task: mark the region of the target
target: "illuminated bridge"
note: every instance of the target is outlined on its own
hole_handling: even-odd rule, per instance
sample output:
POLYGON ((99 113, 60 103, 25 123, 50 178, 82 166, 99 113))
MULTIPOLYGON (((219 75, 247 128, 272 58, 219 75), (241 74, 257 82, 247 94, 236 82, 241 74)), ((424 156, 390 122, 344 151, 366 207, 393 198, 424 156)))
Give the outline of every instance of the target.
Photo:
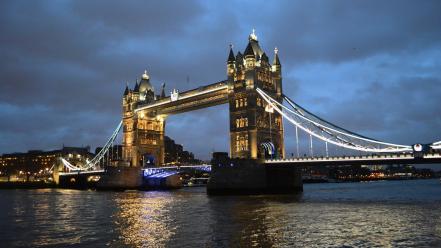
MULTIPOLYGON (((227 62, 227 79, 191 90, 183 92, 173 89, 168 97, 165 93, 164 84, 160 93, 155 91, 150 81, 150 76, 145 72, 132 90, 127 86, 124 92, 122 102, 122 119, 99 153, 91 160, 84 163, 75 165, 62 158, 63 173, 103 173, 110 164, 109 154, 118 135, 122 129, 122 160, 113 166, 121 166, 143 168, 153 163, 159 169, 144 169, 143 174, 147 176, 166 175, 177 168, 164 167, 164 143, 165 121, 168 116, 217 105, 228 104, 229 114, 229 122, 230 158, 256 161, 263 166, 294 165, 356 165, 385 164, 428 164, 441 162, 441 141, 425 144, 396 144, 370 138, 345 129, 327 121, 313 114, 283 93, 282 80, 282 69, 277 48, 274 51, 272 64, 265 52, 261 49, 254 31, 249 37, 247 48, 242 52, 234 53, 231 46, 227 62), (309 137, 309 156, 300 156, 299 136, 301 132, 309 137), (289 159, 285 154, 285 142, 288 138, 296 143, 295 156, 289 159), (329 155, 329 145, 361 155, 342 156, 329 155), (313 141, 320 142, 325 149, 325 156, 314 155, 313 141), (284 126, 293 126, 296 134, 292 137, 284 137, 284 126)), ((240 170, 239 166, 229 170, 240 170)), ((231 177, 236 173, 228 172, 231 177)))

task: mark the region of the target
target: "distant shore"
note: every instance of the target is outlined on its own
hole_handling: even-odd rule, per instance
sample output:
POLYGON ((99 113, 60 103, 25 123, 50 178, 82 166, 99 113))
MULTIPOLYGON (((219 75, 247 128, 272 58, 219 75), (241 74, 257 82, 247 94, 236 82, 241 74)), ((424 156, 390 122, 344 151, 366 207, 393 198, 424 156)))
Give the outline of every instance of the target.
POLYGON ((0 189, 36 189, 53 188, 57 188, 57 186, 55 183, 37 182, 0 182, 0 189))

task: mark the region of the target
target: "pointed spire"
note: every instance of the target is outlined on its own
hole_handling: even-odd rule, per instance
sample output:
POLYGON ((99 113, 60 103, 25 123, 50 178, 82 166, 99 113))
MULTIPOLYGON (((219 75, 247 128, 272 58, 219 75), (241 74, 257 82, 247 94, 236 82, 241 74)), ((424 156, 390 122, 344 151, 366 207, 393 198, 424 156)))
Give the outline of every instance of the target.
POLYGON ((257 37, 255 33, 255 29, 253 27, 252 32, 249 36, 249 40, 251 41, 252 40, 257 41, 257 37))
POLYGON ((231 43, 230 45, 230 49, 228 59, 227 63, 228 62, 235 62, 235 58, 234 53, 232 47, 233 49, 233 45, 231 43))
POLYGON ((163 83, 162 86, 161 94, 161 98, 165 98, 165 83, 163 83))
POLYGON ((136 78, 135 88, 134 86, 134 91, 135 93, 139 93, 139 86, 138 81, 136 78))
POLYGON ((126 83, 126 87, 124 92, 124 96, 128 95, 129 91, 128 83, 126 83))
POLYGON ((274 55, 273 65, 281 65, 280 62, 278 54, 278 49, 277 46, 274 50, 275 56, 274 55))
POLYGON ((243 61, 241 61, 243 58, 243 56, 241 52, 239 51, 236 56, 236 61, 241 62, 243 61))

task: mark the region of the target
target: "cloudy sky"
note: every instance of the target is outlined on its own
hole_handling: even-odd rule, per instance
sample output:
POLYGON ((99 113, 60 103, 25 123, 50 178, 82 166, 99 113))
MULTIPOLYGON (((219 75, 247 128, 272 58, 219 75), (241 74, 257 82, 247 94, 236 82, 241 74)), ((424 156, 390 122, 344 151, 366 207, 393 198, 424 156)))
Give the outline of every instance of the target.
MULTIPOLYGON (((94 147, 104 143, 121 118, 121 98, 126 82, 132 86, 146 68, 156 89, 165 81, 168 90, 175 88, 185 90, 226 79, 226 61, 229 43, 233 43, 235 52, 245 49, 249 33, 254 27, 261 46, 272 59, 274 46, 278 47, 283 69, 284 93, 312 112, 345 128, 376 139, 402 144, 429 143, 441 139, 441 1, 232 1, 227 3, 223 1, 42 1, 2 0, 0 6, 0 154, 35 149, 53 149, 66 145, 73 146, 90 145, 94 147)), ((227 105, 215 107, 169 117, 167 121, 166 133, 202 159, 208 159, 211 151, 227 151, 229 146, 227 105)), ((286 127, 287 153, 294 151, 293 129, 286 127)))

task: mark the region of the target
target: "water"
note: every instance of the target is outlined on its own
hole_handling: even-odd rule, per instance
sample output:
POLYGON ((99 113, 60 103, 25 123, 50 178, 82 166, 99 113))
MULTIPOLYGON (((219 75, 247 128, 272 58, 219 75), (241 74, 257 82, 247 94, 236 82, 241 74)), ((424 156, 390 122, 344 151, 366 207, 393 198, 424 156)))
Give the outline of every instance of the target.
POLYGON ((242 247, 441 247, 441 185, 439 180, 416 180, 362 183, 312 184, 305 185, 303 194, 296 196, 226 196, 208 197, 205 193, 205 188, 189 188, 175 191, 149 192, 102 192, 53 189, 37 190, 0 190, 0 247, 104 247, 242 247))

